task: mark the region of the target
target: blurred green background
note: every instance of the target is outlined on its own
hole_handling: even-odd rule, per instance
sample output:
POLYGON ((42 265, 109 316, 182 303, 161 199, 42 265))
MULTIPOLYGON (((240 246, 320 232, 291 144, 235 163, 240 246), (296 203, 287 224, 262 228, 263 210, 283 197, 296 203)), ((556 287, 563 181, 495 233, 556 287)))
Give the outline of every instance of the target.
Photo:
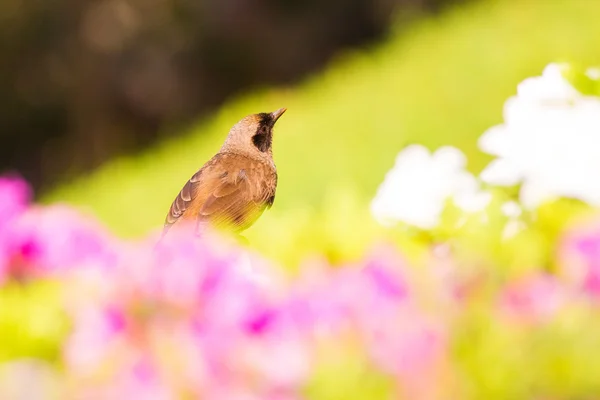
POLYGON ((84 171, 89 171, 118 154, 133 154, 164 136, 174 136, 195 119, 208 115, 233 96, 264 85, 291 84, 320 69, 340 50, 377 42, 386 37, 396 14, 409 21, 421 13, 438 13, 446 6, 467 0, 111 0, 60 0, 46 1, 24 0, 3 0, 0 5, 0 125, 3 129, 0 133, 0 170, 16 168, 38 189, 47 189, 57 181, 69 179, 84 171))
POLYGON ((484 0, 451 5, 436 13, 421 13, 427 6, 416 7, 407 3, 397 7, 395 17, 390 19, 388 38, 366 49, 337 51, 325 68, 296 84, 273 86, 266 84, 234 97, 190 127, 173 130, 163 127, 156 143, 139 153, 114 158, 101 167, 46 192, 44 201, 66 201, 92 212, 122 236, 137 236, 160 227, 171 202, 186 180, 217 151, 231 126, 245 115, 287 107, 288 111, 278 123, 275 135, 274 154, 279 174, 279 183, 275 204, 246 234, 253 246, 268 256, 294 264, 309 252, 318 251, 336 260, 359 255, 373 241, 389 234, 374 224, 369 214, 369 202, 397 154, 408 143, 421 143, 431 148, 449 144, 466 151, 471 171, 478 172, 489 159, 477 149, 476 140, 489 127, 502 121, 503 102, 516 92, 516 85, 526 77, 538 75, 549 62, 567 61, 583 65, 600 65, 600 23, 600 2, 588 0, 484 0))

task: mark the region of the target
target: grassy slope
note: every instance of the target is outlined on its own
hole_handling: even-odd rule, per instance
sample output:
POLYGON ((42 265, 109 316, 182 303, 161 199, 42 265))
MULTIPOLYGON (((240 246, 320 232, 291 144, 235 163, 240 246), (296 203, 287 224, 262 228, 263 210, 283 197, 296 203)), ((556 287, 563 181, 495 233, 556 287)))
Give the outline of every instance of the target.
POLYGON ((451 11, 440 17, 422 21, 392 38, 387 44, 364 54, 346 55, 332 64, 328 70, 295 88, 256 93, 232 102, 210 120, 202 122, 184 137, 167 142, 136 157, 113 161, 93 174, 58 189, 45 198, 49 201, 67 201, 91 210, 110 226, 123 235, 136 235, 160 226, 171 201, 186 179, 218 149, 230 126, 244 115, 286 106, 289 110, 278 124, 275 142, 275 156, 281 178, 275 205, 247 234, 258 248, 276 257, 288 247, 311 247, 310 241, 328 240, 337 235, 354 235, 357 242, 374 235, 376 228, 369 224, 356 228, 357 221, 367 221, 367 204, 399 150, 408 143, 419 142, 433 148, 445 144, 457 145, 467 152, 472 170, 480 170, 488 159, 476 149, 476 138, 488 127, 501 121, 503 100, 515 92, 516 84, 525 77, 538 74, 547 63, 556 60, 570 60, 588 64, 600 64, 600 25, 596 22, 600 11, 600 2, 589 0, 498 0, 487 1, 451 11), (328 218, 317 231, 306 230, 310 222, 326 214, 328 218), (340 195, 338 189, 348 190, 353 196, 340 195))

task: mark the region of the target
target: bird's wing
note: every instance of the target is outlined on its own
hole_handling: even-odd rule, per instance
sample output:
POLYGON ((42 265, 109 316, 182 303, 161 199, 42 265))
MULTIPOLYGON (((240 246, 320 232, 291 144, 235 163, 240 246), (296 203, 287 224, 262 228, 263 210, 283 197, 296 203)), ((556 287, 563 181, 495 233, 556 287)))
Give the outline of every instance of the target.
MULTIPOLYGON (((187 182, 173 203, 165 220, 165 231, 187 212, 201 221, 209 221, 216 226, 230 225, 234 228, 241 228, 249 221, 256 217, 256 213, 262 212, 265 206, 270 205, 275 190, 265 190, 264 185, 252 185, 248 173, 263 175, 267 172, 255 165, 247 172, 246 168, 241 168, 242 163, 235 163, 237 156, 222 154, 219 160, 213 159, 208 163, 187 182)), ((260 183, 265 177, 257 176, 255 180, 260 183)))
POLYGON ((246 222, 254 217, 252 214, 260 210, 261 205, 264 201, 261 197, 259 188, 256 188, 251 185, 248 175, 245 169, 233 168, 222 173, 220 179, 212 181, 210 186, 203 188, 207 190, 208 195, 198 214, 199 220, 208 220, 216 226, 229 225, 234 228, 241 228, 246 222))
POLYGON ((195 199, 200 180, 199 179, 203 172, 204 168, 194 174, 186 183, 183 188, 182 188, 173 202, 165 219, 163 231, 163 237, 171 226, 179 220, 195 199))

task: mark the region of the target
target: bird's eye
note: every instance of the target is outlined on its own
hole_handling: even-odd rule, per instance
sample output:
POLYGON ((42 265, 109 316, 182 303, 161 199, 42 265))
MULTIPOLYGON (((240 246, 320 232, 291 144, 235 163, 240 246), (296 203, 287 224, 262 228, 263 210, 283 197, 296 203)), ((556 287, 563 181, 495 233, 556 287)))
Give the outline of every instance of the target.
POLYGON ((259 134, 266 135, 268 134, 269 128, 268 126, 264 125, 262 125, 259 130, 259 134))

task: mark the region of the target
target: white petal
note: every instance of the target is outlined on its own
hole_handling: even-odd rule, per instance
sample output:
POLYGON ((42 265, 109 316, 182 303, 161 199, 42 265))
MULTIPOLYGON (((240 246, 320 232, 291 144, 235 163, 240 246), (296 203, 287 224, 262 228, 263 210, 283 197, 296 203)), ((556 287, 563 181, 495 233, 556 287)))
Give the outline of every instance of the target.
POLYGON ((402 165, 418 163, 425 162, 430 158, 430 153, 428 149, 424 146, 414 144, 416 145, 410 145, 405 148, 397 155, 396 160, 396 165, 402 165))
POLYGON ((528 209, 533 209, 535 208, 545 201, 551 200, 553 198, 557 197, 555 193, 551 190, 545 186, 534 180, 525 181, 520 190, 519 198, 524 207, 528 209))
POLYGON ((590 79, 595 80, 600 80, 600 68, 589 68, 586 72, 586 74, 590 79))
POLYGON ((492 195, 490 192, 482 191, 477 192, 459 194, 454 196, 454 200, 457 205, 461 209, 466 212, 478 212, 486 208, 492 199, 492 195))
POLYGON ((505 240, 509 239, 513 237, 521 231, 525 229, 526 228, 526 224, 522 221, 515 219, 510 219, 512 220, 508 221, 504 227, 502 234, 502 239, 505 240))
MULTIPOLYGON (((563 67, 558 64, 549 64, 542 75, 524 80, 518 87, 518 95, 507 99, 504 109, 505 124, 491 128, 480 137, 479 145, 482 150, 499 157, 481 173, 481 179, 489 183, 501 185, 511 185, 523 181, 521 197, 526 207, 534 207, 544 200, 560 196, 576 198, 593 205, 600 205, 600 180, 598 176, 600 169, 600 99, 596 96, 583 96, 564 78, 561 71, 563 67)), ((588 75, 600 79, 600 70, 589 70, 588 75)))
POLYGON ((489 154, 500 156, 504 155, 509 151, 511 144, 511 137, 509 132, 504 125, 497 125, 487 130, 478 140, 478 145, 481 150, 489 154))
POLYGON ((453 169, 463 168, 466 164, 466 157, 462 151, 454 147, 450 146, 443 146, 436 151, 433 155, 434 160, 442 166, 453 169))
POLYGON ((494 160, 481 172, 480 177, 484 182, 501 186, 511 186, 517 184, 521 179, 520 171, 513 166, 508 160, 498 159, 494 160))
POLYGON ((447 199, 466 185, 474 192, 478 187, 475 178, 463 170, 466 159, 463 153, 452 147, 442 147, 432 155, 425 147, 418 145, 413 145, 406 148, 397 156, 395 165, 386 175, 384 181, 379 187, 376 195, 371 204, 371 212, 378 221, 385 225, 391 225, 398 221, 426 229, 435 227, 439 222, 440 215, 447 199), (470 178, 474 183, 467 182, 470 178))
POLYGON ((508 201, 501 205, 501 210, 503 214, 504 215, 508 217, 515 218, 519 217, 522 213, 522 209, 521 207, 517 202, 513 201, 508 201))

